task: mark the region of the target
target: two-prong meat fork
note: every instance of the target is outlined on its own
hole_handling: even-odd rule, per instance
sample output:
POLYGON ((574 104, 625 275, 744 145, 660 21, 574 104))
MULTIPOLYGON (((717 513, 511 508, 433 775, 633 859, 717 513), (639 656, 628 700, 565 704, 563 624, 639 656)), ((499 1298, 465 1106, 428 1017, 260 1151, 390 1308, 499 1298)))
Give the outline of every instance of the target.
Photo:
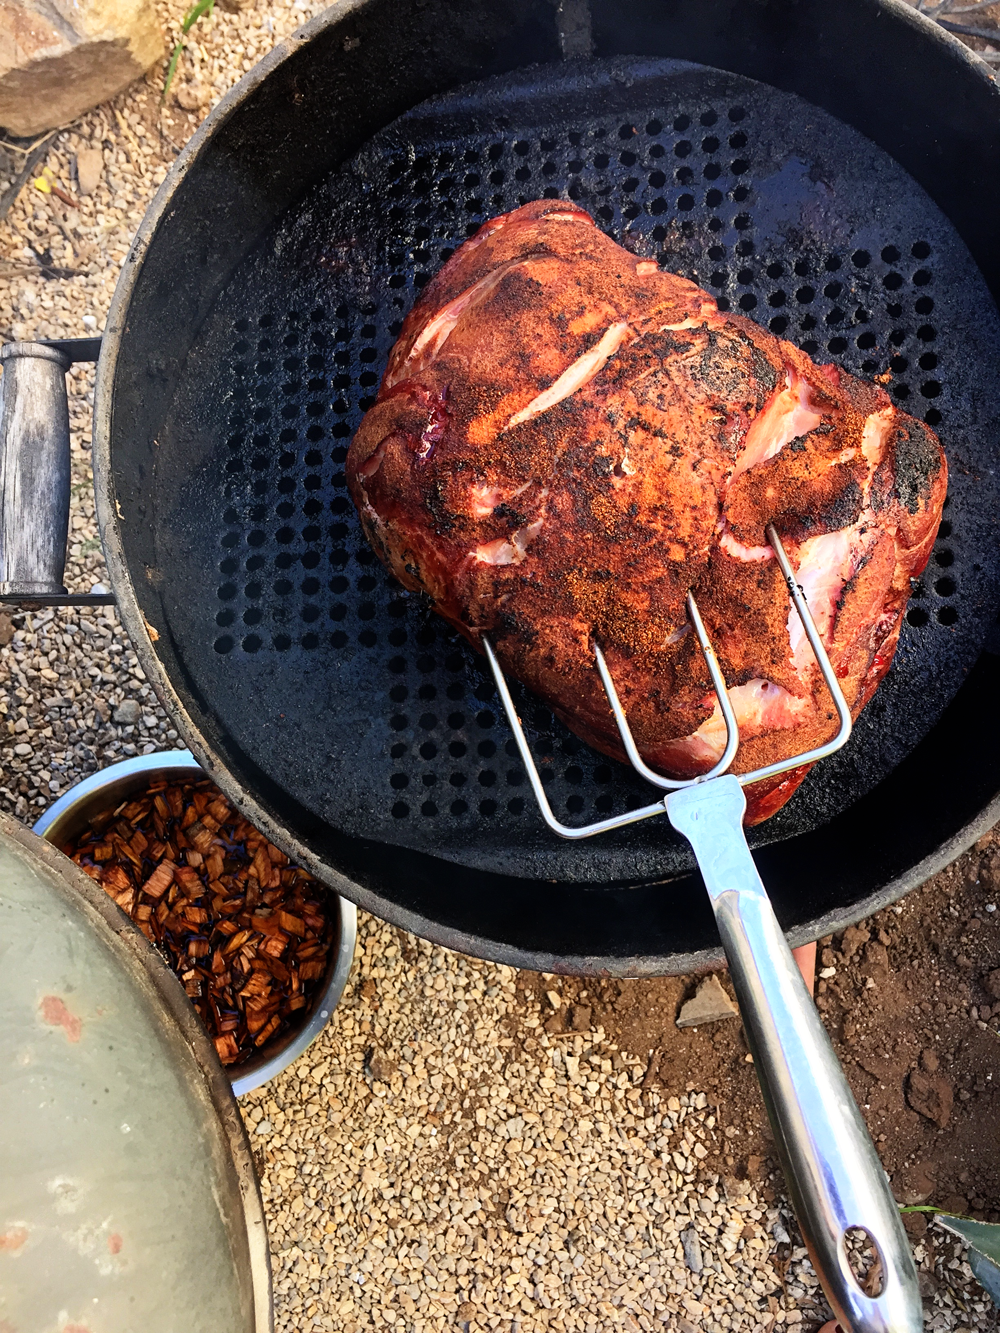
POLYGON ((829 756, 844 745, 851 734, 851 713, 776 530, 768 527, 768 538, 840 719, 838 734, 824 745, 740 776, 726 774, 739 745, 738 727, 719 665, 692 594, 687 599, 689 617, 704 654, 728 732, 724 753, 709 774, 691 780, 671 780, 651 770, 640 757, 603 654, 595 644, 597 666, 628 757, 640 776, 669 793, 656 803, 576 829, 562 824, 554 816, 496 655, 484 636, 483 644, 532 789, 548 827, 566 839, 582 839, 663 813, 691 844, 712 903, 748 1039, 794 1207, 815 1268, 845 1333, 922 1333, 922 1307, 911 1253, 886 1176, 828 1037, 780 927, 749 850, 742 825, 746 801, 741 787, 829 756), (865 1231, 878 1252, 882 1270, 881 1291, 873 1297, 865 1293, 850 1265, 846 1235, 851 1228, 865 1231))

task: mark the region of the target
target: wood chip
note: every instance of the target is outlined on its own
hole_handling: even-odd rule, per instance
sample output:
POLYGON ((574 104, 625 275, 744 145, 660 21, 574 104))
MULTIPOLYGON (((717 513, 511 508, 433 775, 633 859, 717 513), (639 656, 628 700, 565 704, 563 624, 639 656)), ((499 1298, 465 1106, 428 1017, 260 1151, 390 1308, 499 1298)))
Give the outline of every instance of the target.
POLYGON ((65 850, 87 875, 97 880, 173 965, 225 1064, 236 1064, 287 1029, 295 1014, 306 1010, 328 970, 334 930, 325 889, 247 823, 208 780, 171 784, 161 780, 143 797, 93 817, 89 829, 65 850))

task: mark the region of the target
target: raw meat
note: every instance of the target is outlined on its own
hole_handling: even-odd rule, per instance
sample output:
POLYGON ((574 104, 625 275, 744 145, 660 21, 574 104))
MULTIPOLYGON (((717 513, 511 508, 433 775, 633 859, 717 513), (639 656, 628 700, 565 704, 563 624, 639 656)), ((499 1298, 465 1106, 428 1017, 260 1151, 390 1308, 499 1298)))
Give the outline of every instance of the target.
MULTIPOLYGON (((834 733, 836 717, 764 532, 776 524, 856 716, 890 666, 911 584, 928 561, 947 489, 945 455, 929 427, 898 410, 883 389, 822 365, 743 317, 720 312, 708 293, 617 246, 574 204, 546 199, 489 222, 453 255, 427 287, 404 324, 376 400, 350 445, 347 480, 373 548, 407 588, 427 593, 440 614, 476 645, 488 633, 504 666, 550 704, 573 731, 609 756, 625 758, 594 664, 594 640, 605 653, 641 754, 657 770, 678 777, 706 772, 721 753, 726 733, 706 668, 687 621, 684 596, 692 588, 719 656, 739 722, 741 743, 732 771, 743 772, 806 750, 834 733)), ((748 788, 748 823, 768 818, 790 797, 806 769, 748 788)))

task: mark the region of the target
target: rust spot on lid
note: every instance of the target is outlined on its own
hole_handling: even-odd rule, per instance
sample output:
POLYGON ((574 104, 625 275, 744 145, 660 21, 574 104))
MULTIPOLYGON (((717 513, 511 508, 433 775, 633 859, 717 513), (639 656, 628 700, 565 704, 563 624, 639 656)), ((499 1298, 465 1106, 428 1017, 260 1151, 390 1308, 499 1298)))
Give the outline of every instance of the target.
POLYGON ((57 996, 50 995, 43 997, 40 1004, 41 1016, 44 1022, 52 1026, 61 1026, 70 1042, 79 1042, 82 1030, 82 1020, 77 1016, 71 1013, 61 998, 57 996))

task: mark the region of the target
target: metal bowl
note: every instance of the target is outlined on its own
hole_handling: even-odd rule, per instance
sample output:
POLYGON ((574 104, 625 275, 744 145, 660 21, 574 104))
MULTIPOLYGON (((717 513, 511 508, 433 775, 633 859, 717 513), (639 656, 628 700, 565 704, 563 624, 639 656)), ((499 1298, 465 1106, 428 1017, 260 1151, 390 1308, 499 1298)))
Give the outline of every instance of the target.
MULTIPOLYGON (((59 849, 82 833, 94 816, 127 800, 146 789, 152 780, 160 778, 176 781, 191 777, 194 772, 209 777, 188 750, 176 750, 135 757, 115 764, 78 783, 49 808, 34 825, 34 832, 59 849)), ((343 993, 353 962, 356 937, 356 910, 355 905, 328 890, 337 906, 336 941, 321 989, 289 1030, 266 1044, 246 1062, 227 1071, 235 1094, 239 1097, 271 1079, 295 1060, 321 1032, 343 993)))

